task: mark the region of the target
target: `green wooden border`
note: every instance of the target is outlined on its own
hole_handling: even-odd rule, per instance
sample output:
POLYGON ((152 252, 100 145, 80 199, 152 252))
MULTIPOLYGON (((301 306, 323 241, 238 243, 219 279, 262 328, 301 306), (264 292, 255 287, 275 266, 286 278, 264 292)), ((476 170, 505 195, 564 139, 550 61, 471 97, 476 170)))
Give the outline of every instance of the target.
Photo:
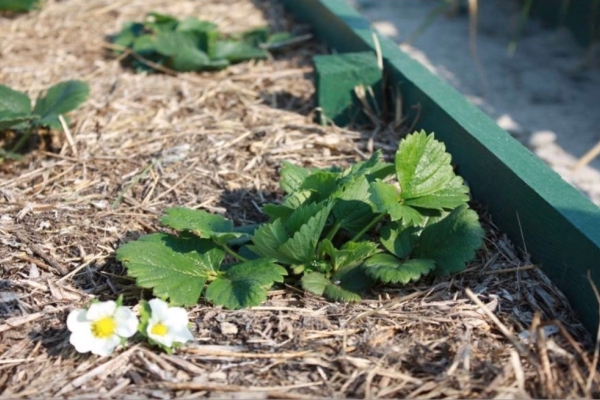
MULTIPOLYGON (((543 270, 565 294, 590 332, 596 332, 598 324, 598 304, 587 278, 589 270, 596 285, 600 286, 600 209, 563 180, 540 160, 459 93, 400 50, 396 44, 382 35, 378 36, 385 62, 384 70, 389 84, 400 88, 407 111, 410 105, 420 104, 422 113, 416 128, 435 132, 437 138, 444 141, 458 167, 458 171, 470 185, 474 198, 488 207, 497 226, 509 235, 517 246, 528 251, 543 270)), ((283 0, 284 4, 301 20, 310 24, 318 36, 339 52, 353 52, 374 49, 370 23, 355 10, 345 4, 345 0, 283 0)))

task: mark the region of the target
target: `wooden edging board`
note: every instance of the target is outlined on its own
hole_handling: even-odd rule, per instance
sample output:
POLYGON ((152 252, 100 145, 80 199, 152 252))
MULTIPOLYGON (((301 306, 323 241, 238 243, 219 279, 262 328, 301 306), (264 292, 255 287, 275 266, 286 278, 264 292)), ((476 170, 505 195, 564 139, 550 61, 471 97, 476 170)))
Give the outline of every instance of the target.
MULTIPOLYGON (((539 159, 458 92, 400 50, 395 42, 376 33, 384 60, 384 74, 389 85, 400 90, 406 114, 413 110, 413 105, 420 105, 421 111, 416 128, 435 133, 436 138, 444 142, 452 156, 458 172, 469 184, 474 199, 488 207, 495 225, 508 234, 517 247, 527 251, 550 279, 562 290, 581 319, 591 333, 597 332, 599 306, 588 278, 588 272, 596 285, 600 287, 600 209, 582 194, 565 182, 539 159)), ((282 0, 286 7, 301 21, 310 24, 315 34, 338 52, 375 51, 374 32, 369 22, 343 0, 282 0)))

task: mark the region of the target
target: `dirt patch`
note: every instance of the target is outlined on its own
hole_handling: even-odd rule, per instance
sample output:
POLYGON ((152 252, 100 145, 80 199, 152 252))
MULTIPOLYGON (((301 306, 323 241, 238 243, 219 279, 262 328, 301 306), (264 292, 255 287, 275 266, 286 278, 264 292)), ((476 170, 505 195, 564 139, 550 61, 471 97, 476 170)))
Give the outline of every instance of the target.
POLYGON ((217 74, 137 75, 106 55, 103 38, 117 31, 125 20, 137 20, 151 10, 212 20, 225 32, 269 24, 275 29, 305 30, 289 21, 275 2, 242 0, 200 1, 139 0, 114 2, 102 0, 49 0, 40 11, 0 20, 1 82, 16 89, 35 93, 63 79, 83 79, 91 85, 91 98, 72 115, 73 146, 63 139, 57 149, 33 150, 24 160, 0 165, 0 393, 2 398, 39 397, 171 398, 212 397, 226 398, 403 397, 596 397, 600 394, 591 338, 576 319, 562 294, 497 230, 482 210, 487 232, 486 244, 468 270, 449 279, 427 279, 417 284, 373 291, 359 304, 329 303, 289 287, 275 288, 263 306, 233 312, 202 304, 189 310, 196 342, 168 356, 139 342, 106 358, 78 354, 69 344, 65 321, 69 310, 88 304, 92 298, 113 299, 123 293, 128 304, 134 304, 142 294, 113 257, 119 244, 159 229, 158 217, 166 207, 179 205, 221 213, 241 224, 263 221, 259 205, 281 198, 277 173, 283 159, 305 166, 346 166, 381 148, 390 157, 402 132, 385 129, 377 133, 320 126, 314 123, 312 55, 327 52, 316 40, 275 53, 271 59, 239 64, 217 74))

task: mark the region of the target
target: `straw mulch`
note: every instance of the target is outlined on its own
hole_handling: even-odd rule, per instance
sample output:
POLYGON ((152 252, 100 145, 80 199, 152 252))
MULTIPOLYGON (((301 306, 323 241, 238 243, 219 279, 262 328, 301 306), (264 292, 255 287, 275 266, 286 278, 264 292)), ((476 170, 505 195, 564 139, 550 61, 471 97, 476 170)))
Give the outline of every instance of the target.
POLYGON ((137 75, 107 55, 103 37, 119 30, 125 20, 137 20, 154 10, 183 17, 192 15, 217 22, 223 30, 233 31, 268 24, 276 30, 307 28, 291 24, 275 1, 227 0, 126 0, 49 0, 40 11, 0 19, 0 82, 34 94, 63 79, 85 79, 91 86, 91 97, 72 117, 69 133, 55 133, 40 139, 22 161, 0 164, 0 397, 153 398, 341 398, 600 397, 597 357, 590 336, 575 318, 564 296, 495 228, 482 210, 488 234, 484 249, 465 272, 446 279, 429 279, 410 286, 377 290, 359 304, 333 304, 289 287, 274 289, 265 305, 248 310, 230 311, 202 304, 189 310, 196 342, 169 356, 138 342, 105 358, 79 354, 69 345, 65 321, 69 310, 89 304, 91 298, 112 299, 123 293, 128 304, 134 304, 141 294, 113 257, 119 244, 158 229, 158 217, 166 207, 180 205, 222 213, 239 224, 264 221, 259 205, 280 199, 277 171, 283 159, 307 166, 349 165, 381 147, 390 156, 402 132, 385 127, 378 132, 322 127, 313 123, 313 75, 310 56, 327 50, 314 40, 276 52, 272 59, 240 64, 215 74, 137 75))

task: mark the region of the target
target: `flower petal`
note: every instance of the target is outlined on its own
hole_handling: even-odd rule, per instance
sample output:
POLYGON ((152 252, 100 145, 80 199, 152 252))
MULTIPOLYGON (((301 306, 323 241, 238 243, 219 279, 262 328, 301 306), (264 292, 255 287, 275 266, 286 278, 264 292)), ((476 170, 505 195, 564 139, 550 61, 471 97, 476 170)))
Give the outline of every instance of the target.
POLYGON ((172 334, 171 336, 170 332, 165 335, 156 335, 152 333, 152 331, 153 325, 148 325, 147 334, 149 338, 167 347, 172 347, 173 341, 172 334))
POLYGON ((168 304, 164 301, 158 298, 154 298, 148 302, 151 309, 151 317, 154 319, 156 316, 158 319, 158 321, 163 321, 169 317, 170 310, 168 304))
POLYGON ((169 334, 172 338, 173 342, 184 343, 194 340, 194 336, 187 326, 182 326, 170 327, 169 334))
POLYGON ((91 323, 87 321, 87 329, 83 329, 85 328, 83 323, 77 326, 78 329, 74 330, 70 336, 69 341, 75 348, 78 352, 82 353, 86 353, 92 350, 95 338, 91 331, 91 323))
POLYGON ((91 353, 101 356, 105 356, 111 354, 114 350, 120 343, 121 339, 116 335, 113 335, 108 338, 104 339, 93 338, 92 342, 92 346, 91 353))
POLYGON ((78 329, 81 329, 82 324, 85 328, 89 323, 86 318, 87 310, 80 308, 79 309, 75 309, 70 312, 67 319, 67 326, 69 331, 73 332, 78 329))
POLYGON ((91 321, 95 321, 105 317, 109 317, 113 315, 116 309, 116 303, 113 301, 107 301, 105 302, 99 302, 91 304, 87 312, 87 319, 91 321))
POLYGON ((187 326, 189 320, 187 311, 181 307, 172 307, 168 310, 169 314, 166 319, 163 320, 163 323, 168 326, 187 326))
POLYGON ((133 312, 129 308, 125 307, 118 307, 114 313, 114 317, 116 324, 116 334, 122 337, 127 338, 131 337, 136 333, 138 326, 139 322, 137 318, 133 312))

